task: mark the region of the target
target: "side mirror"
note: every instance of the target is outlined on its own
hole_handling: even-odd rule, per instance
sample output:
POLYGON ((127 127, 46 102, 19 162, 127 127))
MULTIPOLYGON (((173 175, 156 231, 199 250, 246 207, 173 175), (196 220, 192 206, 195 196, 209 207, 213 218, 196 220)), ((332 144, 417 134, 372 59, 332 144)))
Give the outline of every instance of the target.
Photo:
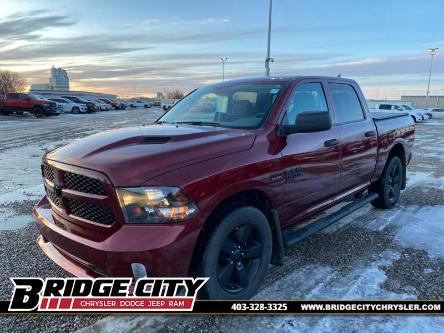
POLYGON ((318 132, 327 130, 331 128, 331 122, 330 115, 328 111, 324 111, 320 112, 303 112, 297 115, 296 120, 294 125, 280 125, 278 129, 278 136, 286 136, 290 134, 297 133, 318 132))

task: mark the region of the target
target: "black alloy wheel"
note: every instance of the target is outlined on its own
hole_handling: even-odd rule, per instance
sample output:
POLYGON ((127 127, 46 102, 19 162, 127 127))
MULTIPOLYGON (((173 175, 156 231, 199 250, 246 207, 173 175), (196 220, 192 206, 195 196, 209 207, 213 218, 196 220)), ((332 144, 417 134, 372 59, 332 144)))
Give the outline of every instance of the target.
POLYGON ((205 243, 198 273, 199 276, 209 277, 208 281, 199 292, 199 297, 214 299, 247 299, 253 296, 261 285, 269 266, 272 253, 272 232, 267 218, 261 210, 251 206, 241 206, 227 213, 219 219, 205 243))
POLYGON ((387 163, 382 175, 376 186, 373 192, 377 192, 379 195, 378 199, 372 202, 373 205, 379 208, 391 208, 398 202, 403 182, 404 172, 404 166, 400 158, 396 156, 392 156, 387 163))
POLYGON ((244 224, 239 227, 236 227, 228 236, 223 244, 218 260, 217 278, 222 287, 227 291, 231 293, 236 293, 245 289, 251 282, 256 275, 259 268, 263 251, 263 240, 259 231, 256 227, 251 224, 244 224))

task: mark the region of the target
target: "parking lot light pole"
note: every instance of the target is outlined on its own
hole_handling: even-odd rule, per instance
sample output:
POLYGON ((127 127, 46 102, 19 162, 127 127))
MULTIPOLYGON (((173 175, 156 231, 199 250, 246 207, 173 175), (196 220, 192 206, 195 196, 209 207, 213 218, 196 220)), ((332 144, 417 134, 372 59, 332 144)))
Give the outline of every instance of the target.
POLYGON ((267 49, 267 54, 265 60, 265 76, 267 76, 267 78, 270 74, 270 62, 273 62, 273 60, 270 56, 270 50, 271 32, 272 12, 272 0, 270 0, 269 7, 268 29, 267 49))
POLYGON ((227 62, 228 58, 226 57, 222 57, 218 59, 222 62, 222 81, 224 81, 224 71, 225 63, 227 62))
POLYGON ((425 107, 427 110, 428 105, 428 101, 430 90, 430 86, 432 70, 434 55, 438 52, 439 48, 429 48, 428 50, 431 55, 430 67, 428 81, 427 91, 426 96, 425 107))

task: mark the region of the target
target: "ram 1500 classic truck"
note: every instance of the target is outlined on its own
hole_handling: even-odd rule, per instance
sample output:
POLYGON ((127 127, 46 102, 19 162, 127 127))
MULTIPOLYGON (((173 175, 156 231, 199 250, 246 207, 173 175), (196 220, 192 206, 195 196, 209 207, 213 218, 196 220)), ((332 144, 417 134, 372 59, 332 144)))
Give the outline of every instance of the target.
POLYGON ((75 276, 110 277, 202 276, 209 277, 199 296, 214 299, 243 299, 251 297, 261 285, 270 263, 278 265, 283 264, 283 249, 296 243, 368 203, 381 208, 393 208, 406 184, 406 168, 411 158, 415 127, 409 114, 369 113, 363 94, 355 81, 338 77, 259 78, 230 81, 202 87, 187 96, 151 125, 113 130, 93 135, 49 152, 43 157, 42 172, 46 195, 35 207, 34 214, 41 234, 37 243, 52 260, 75 276), (302 227, 300 222, 344 200, 351 201, 335 211, 302 227))
POLYGON ((16 112, 21 114, 25 111, 30 112, 36 117, 48 116, 53 115, 58 115, 61 113, 57 108, 56 103, 36 96, 32 94, 18 93, 6 93, 3 99, 0 99, 0 112, 7 115, 16 112))

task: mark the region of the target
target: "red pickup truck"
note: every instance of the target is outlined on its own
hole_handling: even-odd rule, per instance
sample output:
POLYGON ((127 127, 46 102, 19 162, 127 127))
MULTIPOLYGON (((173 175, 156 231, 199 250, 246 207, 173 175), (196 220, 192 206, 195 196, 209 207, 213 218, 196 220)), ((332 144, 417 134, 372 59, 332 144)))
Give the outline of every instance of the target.
POLYGON ((152 125, 113 130, 91 136, 48 152, 43 158, 42 167, 46 196, 35 206, 34 213, 41 235, 37 243, 51 259, 76 276, 124 276, 138 278, 149 276, 203 276, 211 278, 201 290, 201 296, 213 299, 249 298, 258 290, 270 263, 281 266, 283 259, 283 249, 309 236, 370 202, 378 208, 392 208, 406 185, 406 167, 411 158, 415 127, 408 114, 370 114, 361 90, 355 81, 341 78, 317 77, 291 77, 287 78, 259 78, 229 81, 203 87, 188 95, 152 125), (344 200, 351 201, 329 215, 296 229, 294 225, 344 200))
POLYGON ((34 95, 33 94, 17 93, 11 92, 13 93, 6 93, 4 97, 0 101, 0 112, 6 115, 16 112, 16 113, 21 114, 26 111, 32 113, 36 117, 48 116, 53 115, 59 115, 60 111, 57 109, 57 105, 53 102, 34 95))

